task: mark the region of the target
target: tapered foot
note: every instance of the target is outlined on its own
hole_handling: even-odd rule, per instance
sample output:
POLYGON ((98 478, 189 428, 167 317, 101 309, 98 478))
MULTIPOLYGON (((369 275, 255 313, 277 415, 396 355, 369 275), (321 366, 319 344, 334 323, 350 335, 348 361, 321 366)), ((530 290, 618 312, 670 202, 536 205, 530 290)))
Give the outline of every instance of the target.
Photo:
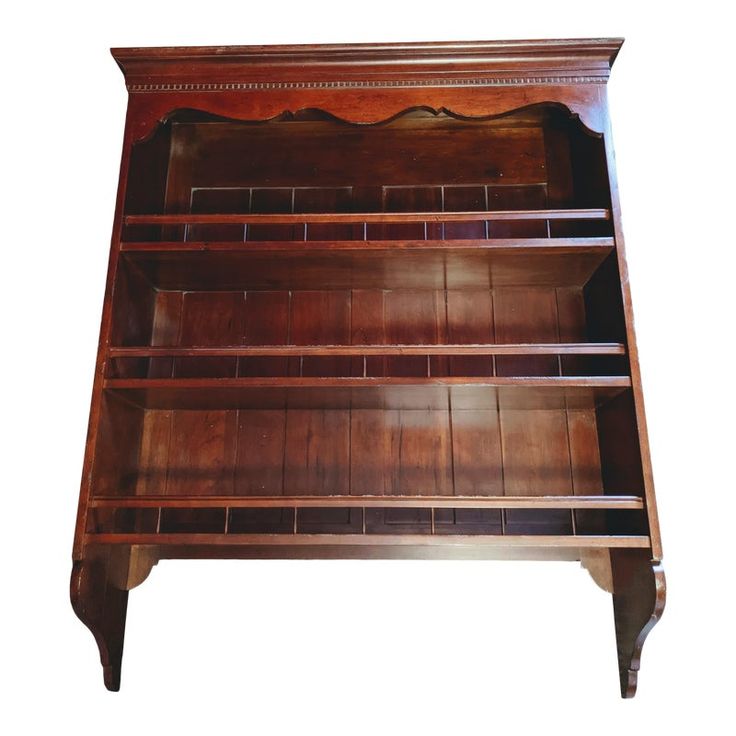
POLYGON ((659 561, 652 561, 648 550, 628 549, 611 550, 611 561, 613 592, 613 602, 617 644, 621 692, 622 698, 632 698, 636 692, 642 649, 645 639, 660 618, 665 607, 665 579, 663 567, 659 561))
POLYGON ((115 586, 112 581, 115 564, 114 556, 109 548, 85 552, 85 559, 74 562, 71 579, 70 595, 73 609, 80 620, 90 629, 97 643, 103 668, 104 682, 107 689, 113 691, 119 690, 128 592, 115 586))

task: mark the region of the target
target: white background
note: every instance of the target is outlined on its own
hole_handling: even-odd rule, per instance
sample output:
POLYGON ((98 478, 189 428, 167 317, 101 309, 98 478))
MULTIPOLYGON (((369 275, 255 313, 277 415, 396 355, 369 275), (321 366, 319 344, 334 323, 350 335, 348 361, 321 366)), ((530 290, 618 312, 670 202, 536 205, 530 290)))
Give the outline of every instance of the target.
POLYGON ((676 726, 711 734, 730 730, 734 648, 730 541, 735 520, 733 363, 734 171, 732 45, 723 2, 679 3, 507 2, 215 2, 126 2, 114 3, 26 3, 14 15, 6 5, 2 30, 2 178, 1 278, 2 587, 0 726, 9 735, 73 728, 78 734, 337 733, 666 733, 676 726), (628 255, 668 579, 668 610, 646 643, 636 700, 619 700, 611 599, 575 563, 375 562, 162 562, 130 597, 121 693, 106 692, 93 637, 73 615, 68 598, 71 549, 126 105, 123 80, 107 49, 111 46, 242 44, 576 37, 627 36, 609 86, 628 255))

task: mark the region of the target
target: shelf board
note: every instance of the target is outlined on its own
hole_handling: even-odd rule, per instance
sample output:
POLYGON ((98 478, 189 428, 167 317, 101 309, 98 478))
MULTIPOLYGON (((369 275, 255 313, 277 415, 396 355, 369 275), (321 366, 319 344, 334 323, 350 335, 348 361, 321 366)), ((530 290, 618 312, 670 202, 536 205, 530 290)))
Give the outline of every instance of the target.
POLYGON ((336 377, 330 378, 193 378, 171 379, 105 379, 104 388, 141 408, 154 409, 308 409, 428 409, 447 410, 451 405, 453 410, 472 409, 589 409, 602 404, 631 387, 630 378, 623 376, 597 377, 439 377, 427 378, 387 377, 375 378, 336 377))
POLYGON ((181 347, 146 346, 130 347, 116 346, 108 349, 108 356, 115 358, 154 357, 300 356, 337 356, 448 355, 452 356, 469 355, 625 355, 625 346, 620 343, 557 343, 553 344, 437 344, 367 345, 280 345, 203 347, 199 346, 181 347))
POLYGON ((650 537, 641 535, 574 535, 564 536, 542 535, 500 535, 382 534, 297 534, 189 533, 112 533, 88 534, 84 535, 87 543, 108 544, 133 544, 163 546, 198 545, 213 546, 350 546, 423 546, 522 547, 603 548, 649 548, 650 537))
POLYGON ((156 288, 171 290, 323 289, 327 283, 332 289, 371 288, 435 289, 490 288, 494 286, 582 286, 614 248, 613 238, 509 239, 508 240, 328 241, 239 241, 220 243, 204 242, 122 243, 123 257, 140 269, 156 288))
POLYGON ((395 223, 430 222, 485 221, 556 220, 610 220, 610 210, 597 208, 582 209, 514 210, 447 212, 385 212, 341 213, 293 213, 191 214, 127 214, 124 219, 125 225, 174 225, 197 224, 270 224, 293 223, 395 223))
POLYGON ((292 496, 239 496, 179 497, 150 495, 130 497, 110 496, 95 497, 90 500, 89 506, 95 508, 307 508, 381 508, 388 507, 411 508, 529 509, 643 509, 643 498, 633 495, 566 496, 562 495, 518 496, 429 496, 385 495, 338 495, 322 496, 313 494, 292 496))

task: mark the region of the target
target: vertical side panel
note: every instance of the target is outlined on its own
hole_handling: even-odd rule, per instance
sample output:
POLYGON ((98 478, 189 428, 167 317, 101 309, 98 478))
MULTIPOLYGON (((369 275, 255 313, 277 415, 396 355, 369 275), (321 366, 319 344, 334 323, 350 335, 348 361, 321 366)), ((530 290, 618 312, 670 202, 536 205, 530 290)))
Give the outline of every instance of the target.
POLYGON ((140 449, 143 426, 143 410, 136 408, 116 397, 103 395, 101 402, 101 411, 97 439, 97 448, 92 467, 92 493, 96 495, 129 495, 135 492, 138 473, 138 457, 140 449))
POLYGON ((601 474, 601 461, 598 443, 598 432, 596 422, 595 409, 569 409, 567 413, 572 464, 572 476, 574 493, 578 495, 596 495, 601 493, 603 489, 601 474))
POLYGON ((641 495, 644 490, 644 481, 641 452, 636 431, 636 415, 634 401, 630 392, 624 392, 597 409, 597 423, 599 432, 601 469, 604 488, 609 493, 630 493, 641 495))
MULTIPOLYGON (((544 136, 547 178, 547 208, 561 208, 570 207, 574 199, 573 184, 569 138, 570 138, 569 126, 566 121, 561 125, 556 122, 548 122, 544 130, 544 136)), ((554 223, 551 223, 550 227, 554 227, 554 223)))
POLYGON ((94 490, 93 465, 98 453, 98 439, 104 394, 102 386, 106 359, 106 348, 110 343, 112 323, 112 305, 115 289, 114 283, 118 269, 120 253, 120 243, 123 227, 124 205, 126 197, 128 173, 131 161, 134 120, 129 108, 126 119, 115 209, 115 214, 112 230, 104 300, 103 304, 90 411, 83 464, 72 554, 75 561, 82 560, 84 547, 84 534, 87 527, 88 501, 94 490))
MULTIPOLYGON (((155 309, 151 342, 151 346, 178 346, 180 338, 183 297, 182 292, 176 291, 159 291, 156 295, 155 309)), ((149 378, 170 378, 173 374, 174 358, 150 358, 148 374, 149 378)))
MULTIPOLYGON (((603 493, 600 452, 595 410, 591 407, 590 409, 568 410, 568 432, 569 436, 573 493, 577 495, 598 495, 603 493)), ((578 510, 574 511, 578 529, 583 529, 588 533, 606 533, 605 512, 593 510, 578 510)))
POLYGON ((138 268, 123 260, 118 271, 115 286, 115 293, 112 313, 111 336, 111 345, 139 346, 148 344, 151 338, 156 299, 156 292, 138 268))
MULTIPOLYGON (((557 301, 559 325, 559 342, 586 342, 585 305, 582 290, 578 288, 557 288, 557 301)), ((586 356, 574 355, 560 357, 560 364, 563 375, 587 375, 592 363, 586 356)))
MULTIPOLYGON (((171 141, 164 208, 165 213, 177 214, 190 212, 192 190, 194 186, 194 181, 196 165, 196 155, 199 131, 197 126, 184 123, 172 123, 171 141)), ((161 240, 186 240, 186 226, 163 226, 161 230, 161 240)))

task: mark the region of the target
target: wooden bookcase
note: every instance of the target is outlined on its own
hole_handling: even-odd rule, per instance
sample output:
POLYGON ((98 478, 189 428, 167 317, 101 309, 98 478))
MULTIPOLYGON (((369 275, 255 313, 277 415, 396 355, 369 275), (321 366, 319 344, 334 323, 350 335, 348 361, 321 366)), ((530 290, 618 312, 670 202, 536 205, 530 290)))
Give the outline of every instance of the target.
POLYGON ((130 96, 74 549, 71 598, 75 611, 97 638, 108 689, 118 690, 128 591, 144 580, 154 563, 166 558, 486 558, 578 560, 613 598, 622 695, 634 695, 643 640, 662 612, 665 586, 627 279, 605 85, 621 40, 599 40, 262 47, 115 49, 130 96))

